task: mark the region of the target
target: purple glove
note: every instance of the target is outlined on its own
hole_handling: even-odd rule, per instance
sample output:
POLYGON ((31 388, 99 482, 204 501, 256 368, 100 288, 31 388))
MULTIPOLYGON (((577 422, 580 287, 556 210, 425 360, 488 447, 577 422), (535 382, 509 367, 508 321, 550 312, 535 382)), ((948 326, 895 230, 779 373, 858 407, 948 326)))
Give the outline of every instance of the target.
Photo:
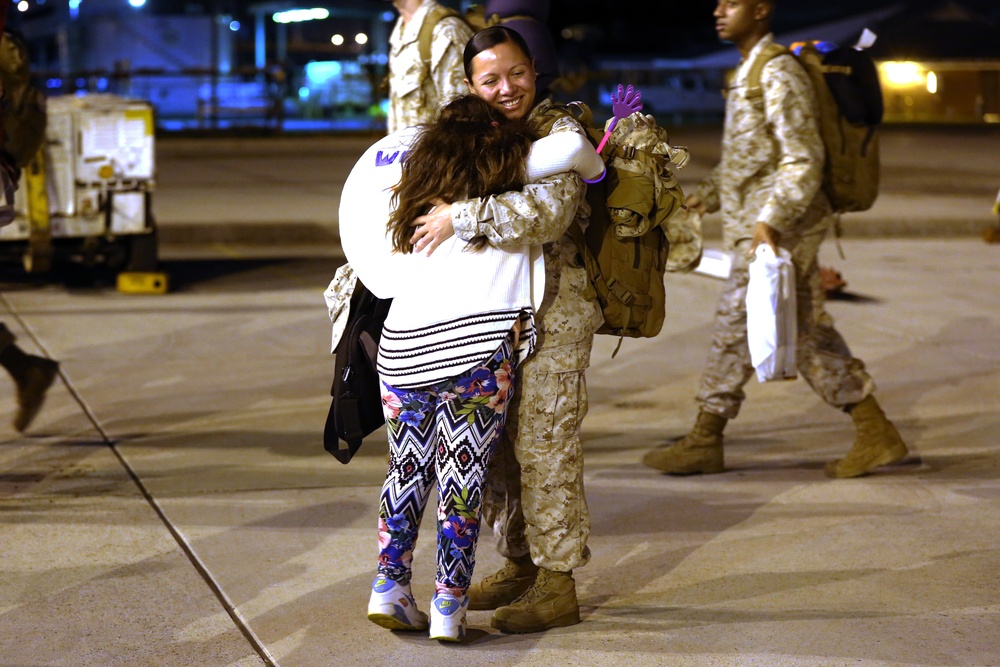
POLYGON ((641 111, 643 107, 641 100, 641 91, 630 85, 626 88, 619 84, 617 90, 617 96, 613 93, 611 97, 613 116, 611 124, 608 131, 613 131, 620 119, 630 116, 634 112, 641 111))
POLYGON ((642 110, 641 91, 630 85, 626 88, 619 84, 617 90, 617 95, 613 93, 611 97, 613 116, 610 124, 596 150, 601 153, 605 145, 620 119, 625 118, 635 112, 642 110))

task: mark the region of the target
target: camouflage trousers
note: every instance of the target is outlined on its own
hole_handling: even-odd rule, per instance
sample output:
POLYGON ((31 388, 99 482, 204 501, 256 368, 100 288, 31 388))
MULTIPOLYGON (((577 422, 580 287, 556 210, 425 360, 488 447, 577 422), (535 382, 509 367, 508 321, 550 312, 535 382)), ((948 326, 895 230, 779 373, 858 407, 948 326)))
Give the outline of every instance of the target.
MULTIPOLYGON (((817 255, 826 230, 780 244, 791 252, 795 268, 797 309, 797 369, 811 387, 826 403, 839 409, 858 403, 875 390, 875 384, 861 360, 855 358, 825 309, 825 294, 822 287, 817 255)), ((749 241, 742 241, 734 248, 732 270, 721 295, 715 316, 713 336, 706 368, 702 376, 696 399, 706 411, 731 419, 735 418, 745 397, 743 387, 755 373, 751 362, 747 338, 747 318, 745 301, 748 283, 749 241)))
POLYGON ((509 409, 504 435, 491 457, 484 500, 483 517, 493 528, 499 552, 508 558, 530 554, 534 563, 546 569, 567 572, 586 564, 591 556, 586 545, 590 530, 590 519, 583 486, 583 455, 579 428, 588 408, 585 371, 589 364, 594 332, 602 321, 597 303, 582 295, 587 283, 584 269, 566 268, 561 273, 559 290, 553 303, 540 319, 540 343, 534 355, 520 366, 515 399, 509 409))

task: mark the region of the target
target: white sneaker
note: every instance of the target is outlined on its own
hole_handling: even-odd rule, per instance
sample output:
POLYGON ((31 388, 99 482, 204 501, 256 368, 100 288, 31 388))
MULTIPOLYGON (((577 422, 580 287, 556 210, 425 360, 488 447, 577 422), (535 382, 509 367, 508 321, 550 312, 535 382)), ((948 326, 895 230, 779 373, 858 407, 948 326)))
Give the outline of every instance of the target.
POLYGON ((466 617, 469 603, 467 596, 458 597, 444 593, 436 593, 432 600, 430 616, 430 638, 445 641, 459 642, 464 638, 466 617))
POLYGON ((380 626, 393 630, 425 630, 428 626, 428 619, 427 615, 419 611, 411 592, 409 584, 403 585, 379 575, 374 579, 367 613, 368 619, 380 626))

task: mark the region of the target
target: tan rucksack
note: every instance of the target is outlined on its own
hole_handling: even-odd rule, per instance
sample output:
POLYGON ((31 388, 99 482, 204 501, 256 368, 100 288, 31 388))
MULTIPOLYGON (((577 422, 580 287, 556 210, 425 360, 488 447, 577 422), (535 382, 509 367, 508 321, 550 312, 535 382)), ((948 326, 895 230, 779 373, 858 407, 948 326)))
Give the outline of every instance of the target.
MULTIPOLYGON (((620 120, 602 151, 607 170, 605 178, 598 183, 588 185, 587 198, 591 208, 590 222, 585 232, 574 222, 568 230, 579 248, 605 321, 598 332, 622 337, 654 337, 661 331, 666 312, 665 271, 691 271, 701 257, 702 240, 698 216, 675 215, 683 209, 684 195, 670 167, 671 161, 682 167, 688 158, 686 149, 670 146, 665 129, 657 126, 651 117, 635 113, 620 120)), ((543 114, 539 129, 545 135, 558 118, 570 114, 586 128, 590 142, 597 147, 605 132, 594 125, 591 110, 580 101, 567 105, 554 104, 543 114)))
POLYGON ((834 47, 821 54, 814 42, 794 45, 793 50, 776 43, 769 44, 751 66, 747 79, 747 99, 762 102, 761 74, 764 67, 771 59, 784 55, 791 55, 803 66, 813 84, 818 99, 820 132, 826 149, 823 187, 835 211, 840 213, 868 210, 878 196, 880 163, 877 127, 882 121, 882 96, 874 63, 864 51, 852 48, 834 47))

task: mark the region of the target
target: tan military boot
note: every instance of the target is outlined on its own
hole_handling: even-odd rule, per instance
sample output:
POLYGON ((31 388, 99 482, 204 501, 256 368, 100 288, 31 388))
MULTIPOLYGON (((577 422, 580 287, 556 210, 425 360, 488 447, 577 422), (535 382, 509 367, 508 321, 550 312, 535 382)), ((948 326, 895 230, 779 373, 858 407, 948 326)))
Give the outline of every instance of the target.
POLYGON ((643 465, 671 474, 710 474, 723 472, 724 467, 723 444, 723 432, 728 419, 701 409, 692 431, 672 445, 657 448, 645 454, 642 460, 643 465))
POLYGON ((852 447, 845 457, 839 460, 828 462, 824 468, 827 476, 837 478, 849 478, 863 475, 878 467, 900 460, 906 456, 908 451, 896 428, 887 418, 874 397, 871 394, 849 411, 856 428, 856 437, 852 447))
POLYGON ((575 583, 571 573, 554 571, 540 568, 534 583, 522 596, 509 605, 498 608, 491 619, 491 626, 503 632, 512 633, 529 633, 542 631, 550 628, 569 626, 580 622, 579 607, 575 590, 575 583))
POLYGON ((511 559, 509 557, 499 571, 485 578, 477 584, 470 587, 467 592, 470 610, 493 610, 512 603, 534 584, 539 568, 532 562, 531 557, 527 555, 511 559))

